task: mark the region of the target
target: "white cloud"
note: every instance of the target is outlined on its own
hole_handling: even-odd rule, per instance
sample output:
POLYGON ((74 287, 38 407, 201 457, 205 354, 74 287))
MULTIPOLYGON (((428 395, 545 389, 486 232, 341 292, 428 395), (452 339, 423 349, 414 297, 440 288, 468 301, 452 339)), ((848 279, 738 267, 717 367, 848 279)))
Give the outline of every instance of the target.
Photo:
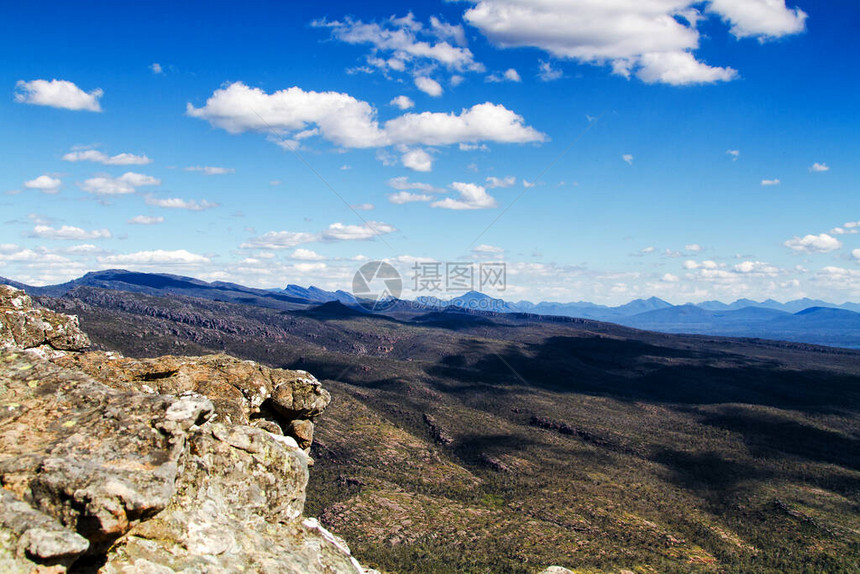
POLYGON ((54 79, 49 81, 38 79, 28 82, 21 80, 16 83, 15 101, 21 103, 46 106, 77 111, 89 111, 98 112, 102 111, 98 100, 103 94, 102 89, 96 89, 88 93, 82 90, 72 82, 54 79))
POLYGON ((154 177, 133 172, 127 172, 116 178, 108 176, 101 176, 88 179, 78 185, 83 191, 99 195, 115 195, 130 194, 135 192, 137 187, 146 186, 160 185, 161 181, 154 177))
POLYGON ((496 188, 505 188, 510 187, 516 184, 516 176, 507 176, 503 178, 493 177, 495 176, 490 176, 486 178, 487 185, 486 187, 491 189, 496 188))
POLYGON ((781 183, 779 179, 777 178, 773 178, 775 179, 764 179, 761 181, 761 185, 764 186, 775 186, 780 184, 781 183))
POLYGON ((670 273, 667 273, 662 276, 661 281, 669 283, 675 283, 679 282, 679 277, 675 275, 670 273))
POLYGON ((301 248, 297 248, 290 256, 291 258, 300 260, 309 261, 317 261, 324 260, 325 257, 317 253, 312 250, 301 248))
POLYGON ((431 204, 432 207, 456 210, 469 210, 493 208, 497 206, 495 199, 487 193, 484 187, 472 183, 454 182, 450 185, 455 191, 459 192, 459 199, 454 199, 449 197, 431 204))
POLYGON ((539 66, 538 78, 542 81, 547 82, 557 80, 563 77, 563 72, 553 67, 551 63, 547 61, 540 61, 539 66))
POLYGON ((738 150, 733 150, 731 149, 726 151, 727 155, 731 156, 732 160, 733 161, 737 161, 740 155, 740 151, 738 150))
MULTIPOLYGON (((703 18, 697 8, 699 3, 692 0, 656 0, 645 2, 634 0, 620 0, 609 2, 582 0, 524 2, 520 0, 469 0, 473 6, 463 15, 466 21, 480 30, 491 42, 503 48, 524 47, 537 47, 559 58, 571 59, 585 64, 610 65, 614 73, 628 77, 633 73, 645 82, 678 85, 709 83, 734 79, 738 74, 731 68, 714 67, 697 60, 693 54, 699 44, 698 22, 703 18)), ((730 1, 714 10, 738 27, 738 10, 732 10, 741 0, 730 1)), ((755 0, 749 3, 772 2, 780 0, 755 0)))
POLYGON ((131 224, 142 225, 152 225, 162 223, 164 220, 164 218, 159 216, 152 216, 138 215, 128 220, 127 223, 131 224))
POLYGON ((523 178, 522 183, 524 188, 533 188, 536 184, 536 182, 531 182, 524 179, 523 178))
POLYGON ((504 253, 506 249, 499 247, 486 244, 481 244, 471 249, 473 250, 471 251, 477 254, 490 255, 500 255, 504 253))
POLYGON ((163 67, 158 63, 154 63, 150 65, 150 69, 154 74, 158 75, 163 73, 163 67))
POLYGON ((443 89, 441 85, 435 80, 426 76, 419 76, 414 79, 415 85, 419 90, 432 97, 438 97, 442 95, 443 89))
POLYGON ((387 185, 392 188, 398 190, 413 190, 436 193, 441 191, 430 184, 418 182, 410 182, 406 176, 402 176, 389 179, 387 185))
POLYGON ((704 249, 698 244, 689 244, 685 246, 685 251, 696 253, 700 252, 704 249))
POLYGON ((700 263, 693 260, 688 260, 683 263, 683 267, 688 270, 702 269, 709 270, 714 270, 719 269, 721 265, 712 260, 705 260, 700 263))
POLYGON ((385 131, 391 141, 404 144, 447 145, 464 142, 471 143, 482 141, 490 141, 504 143, 518 143, 541 142, 547 139, 545 135, 524 124, 523 118, 503 106, 486 102, 462 110, 460 114, 424 112, 420 114, 406 114, 385 123, 385 131))
POLYGON ((184 168, 185 171, 196 172, 200 172, 206 175, 219 175, 235 173, 235 169, 233 168, 218 167, 208 166, 192 166, 184 168))
POLYGON ((196 108, 189 103, 186 110, 189 116, 207 120, 213 125, 234 134, 250 131, 266 132, 284 135, 307 130, 310 125, 315 125, 321 137, 339 146, 350 148, 383 147, 393 145, 446 145, 487 141, 507 143, 545 142, 546 136, 526 124, 523 118, 503 106, 487 102, 464 109, 459 113, 408 113, 388 121, 381 127, 376 118, 376 112, 370 104, 343 93, 306 91, 295 87, 268 94, 258 88, 251 88, 238 82, 215 91, 202 108, 196 108))
POLYGON ((361 225, 346 225, 338 222, 330 225, 329 228, 322 233, 322 239, 330 241, 349 240, 363 240, 370 239, 376 236, 394 232, 396 228, 386 223, 373 221, 368 221, 361 225))
POLYGON ((785 242, 784 245, 796 252, 815 253, 824 253, 836 250, 842 247, 842 243, 835 238, 825 233, 817 235, 809 234, 802 238, 795 237, 785 242))
POLYGON ((152 163, 152 160, 145 155, 138 155, 127 153, 123 153, 111 156, 97 150, 70 151, 61 158, 68 162, 90 161, 108 165, 146 165, 152 163))
POLYGON ((407 96, 401 95, 392 99, 389 104, 398 108, 402 110, 406 110, 411 108, 415 105, 413 100, 407 96))
POLYGON ((406 191, 400 191, 400 192, 388 194, 388 199, 391 203, 400 205, 401 204, 416 202, 426 202, 430 201, 434 198, 430 195, 413 193, 406 191))
POLYGON ((432 170, 433 159, 431 155, 422 149, 411 149, 402 154, 401 160, 404 166, 415 171, 424 172, 428 172, 432 170))
POLYGON ((639 254, 645 255, 653 253, 657 250, 654 246, 647 246, 639 251, 639 254))
POLYGON ((195 265, 209 263, 209 258, 183 249, 177 250, 162 250, 141 251, 126 254, 112 255, 99 257, 98 261, 103 264, 118 265, 140 265, 145 266, 168 265, 195 265))
POLYGON ((59 192, 59 189, 62 183, 60 179, 45 175, 40 175, 34 179, 24 182, 23 186, 28 189, 32 189, 40 191, 47 194, 55 194, 59 192))
POLYGON ((495 73, 487 76, 486 81, 491 83, 512 82, 517 83, 521 82, 521 78, 517 70, 513 68, 508 68, 505 72, 501 73, 495 73))
POLYGON ((363 203, 361 204, 354 204, 350 205, 351 208, 358 211, 370 211, 374 209, 376 207, 371 203, 363 203))
POLYGON ((632 165, 634 160, 634 156, 631 154, 623 154, 622 157, 623 161, 624 161, 630 165, 632 165))
POLYGON ((830 170, 830 167, 825 164, 827 163, 821 163, 815 162, 811 167, 810 165, 809 171, 814 172, 826 172, 830 170))
POLYGON ((860 260, 860 249, 854 249, 851 253, 853 258, 858 260, 859 262, 860 260))
POLYGON ((201 211, 214 208, 219 207, 218 203, 205 200, 186 200, 179 198, 159 198, 148 194, 145 198, 145 203, 151 206, 174 209, 183 209, 191 211, 201 211))
POLYGON ((304 232, 278 231, 271 231, 241 244, 239 248, 246 249, 260 249, 275 250, 292 248, 301 244, 313 242, 319 239, 317 235, 304 232))
POLYGON ((736 272, 748 275, 775 276, 780 273, 780 269, 777 267, 765 262, 757 261, 751 261, 747 260, 733 266, 733 268, 736 272))
POLYGON ((732 34, 739 38, 750 37, 757 37, 761 40, 799 33, 804 31, 807 14, 798 8, 788 9, 784 0, 710 0, 708 10, 719 15, 730 24, 732 34))
POLYGON ((59 228, 55 228, 47 225, 38 225, 34 227, 32 236, 45 239, 68 240, 79 240, 106 239, 111 237, 110 231, 106 229, 101 229, 88 231, 78 227, 68 226, 64 225, 59 228))
POLYGON ((324 263, 298 263, 293 265, 296 270, 300 272, 305 273, 316 271, 320 271, 326 269, 327 265, 324 263))
POLYGON ((475 61, 472 53, 465 45, 465 33, 460 25, 451 25, 432 17, 429 29, 415 19, 411 13, 401 18, 392 17, 379 23, 372 22, 368 23, 347 18, 342 21, 331 21, 319 20, 312 23, 315 27, 331 29, 333 38, 354 45, 369 45, 373 49, 366 61, 371 66, 386 72, 398 72, 441 66, 450 71, 483 71, 483 66, 475 61), (453 39, 456 45, 449 44, 448 39, 453 39))

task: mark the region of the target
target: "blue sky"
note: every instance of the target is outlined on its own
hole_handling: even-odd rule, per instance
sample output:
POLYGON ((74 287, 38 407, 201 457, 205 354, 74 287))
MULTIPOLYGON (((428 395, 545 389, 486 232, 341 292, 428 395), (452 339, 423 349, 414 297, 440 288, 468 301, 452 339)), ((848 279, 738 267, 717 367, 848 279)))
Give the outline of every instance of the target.
POLYGON ((486 0, 418 3, 220 2, 195 3, 35 2, 7 4, 0 34, 3 49, 0 147, 6 164, 0 175, 0 275, 34 284, 58 283, 97 269, 122 268, 182 274, 263 287, 296 284, 349 289, 353 274, 364 261, 384 258, 400 268, 410 297, 416 261, 505 262, 508 276, 503 298, 617 303, 652 294, 676 303, 709 299, 818 297, 839 302, 860 299, 860 219, 857 109, 860 12, 853 1, 747 0, 621 2, 486 0))

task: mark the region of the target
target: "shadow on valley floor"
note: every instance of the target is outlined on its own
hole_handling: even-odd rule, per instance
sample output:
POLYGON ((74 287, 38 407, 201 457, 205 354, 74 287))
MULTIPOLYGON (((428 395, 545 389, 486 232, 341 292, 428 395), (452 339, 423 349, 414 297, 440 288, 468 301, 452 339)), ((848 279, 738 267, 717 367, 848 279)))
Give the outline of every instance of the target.
POLYGON ((497 351, 483 352, 470 360, 470 353, 446 357, 441 363, 425 367, 428 375, 470 383, 486 383, 509 387, 523 384, 557 392, 591 394, 638 401, 695 405, 699 404, 738 403, 788 408, 810 412, 844 411, 860 407, 860 377, 820 371, 782 368, 772 361, 705 351, 688 351, 598 337, 551 337, 541 343, 506 347, 497 351))
POLYGON ((788 455, 838 465, 860 471, 860 440, 835 432, 821 429, 789 419, 785 416, 755 411, 742 407, 726 407, 721 412, 708 414, 701 419, 702 423, 739 433, 753 456, 760 457, 778 457, 788 455))

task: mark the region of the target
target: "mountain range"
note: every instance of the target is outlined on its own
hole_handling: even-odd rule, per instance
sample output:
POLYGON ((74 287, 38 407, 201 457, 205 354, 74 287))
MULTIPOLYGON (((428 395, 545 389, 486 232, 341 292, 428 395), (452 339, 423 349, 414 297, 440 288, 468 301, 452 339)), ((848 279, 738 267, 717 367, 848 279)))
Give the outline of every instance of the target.
MULTIPOLYGON (((518 301, 514 303, 473 291, 445 301, 432 297, 419 297, 414 301, 398 301, 385 312, 398 318, 410 318, 432 311, 505 313, 570 317, 609 322, 638 329, 669 333, 679 333, 771 339, 860 349, 860 304, 849 302, 838 304, 807 298, 782 303, 771 299, 759 302, 748 299, 739 299, 731 303, 708 301, 696 304, 675 305, 656 297, 635 300, 613 307, 582 301, 570 303, 518 301)), ((111 289, 152 295, 179 294, 224 302, 248 304, 286 311, 308 309, 324 303, 337 302, 358 312, 366 312, 353 295, 344 291, 328 291, 312 286, 306 288, 291 284, 282 289, 258 289, 227 282, 207 282, 177 275, 141 273, 122 270, 107 270, 89 273, 78 279, 52 286, 33 287, 0 277, 0 282, 23 288, 32 294, 59 297, 80 286, 111 289)))

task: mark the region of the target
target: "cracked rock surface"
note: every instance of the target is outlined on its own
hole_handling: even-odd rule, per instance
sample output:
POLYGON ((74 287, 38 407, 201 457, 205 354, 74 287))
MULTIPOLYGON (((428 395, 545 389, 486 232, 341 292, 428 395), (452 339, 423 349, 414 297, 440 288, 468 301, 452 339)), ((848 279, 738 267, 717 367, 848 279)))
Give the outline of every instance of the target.
POLYGON ((0 520, 0 572, 59 573, 69 570, 112 573, 227 572, 364 573, 344 542, 303 515, 309 461, 306 451, 313 438, 313 421, 331 401, 328 393, 309 373, 268 368, 224 355, 130 359, 112 353, 84 351, 90 342, 73 317, 35 308, 24 292, 0 285, 0 520))

